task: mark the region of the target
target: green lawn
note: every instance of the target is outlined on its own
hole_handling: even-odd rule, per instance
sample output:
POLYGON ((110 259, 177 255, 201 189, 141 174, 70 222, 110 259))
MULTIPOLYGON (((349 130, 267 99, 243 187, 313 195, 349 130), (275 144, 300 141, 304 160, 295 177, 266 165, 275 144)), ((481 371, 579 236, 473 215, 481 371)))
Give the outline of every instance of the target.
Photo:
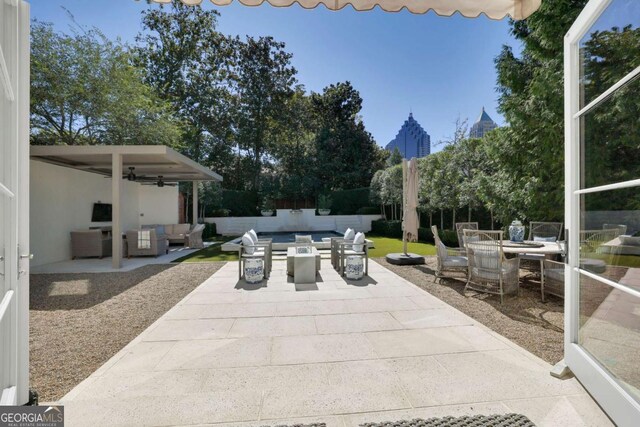
MULTIPOLYGON (((236 261, 238 258, 236 252, 222 252, 220 243, 215 245, 201 250, 176 260, 176 262, 200 262, 223 261, 236 261)), ((367 238, 373 240, 375 248, 370 250, 370 257, 383 257, 389 253, 395 253, 402 252, 403 247, 401 239, 377 236, 373 235, 367 235, 367 238)), ((408 250, 410 252, 422 255, 435 255, 435 248, 433 244, 417 243, 409 243, 408 250)), ((233 240, 229 237, 216 236, 212 241, 220 242, 233 240)))

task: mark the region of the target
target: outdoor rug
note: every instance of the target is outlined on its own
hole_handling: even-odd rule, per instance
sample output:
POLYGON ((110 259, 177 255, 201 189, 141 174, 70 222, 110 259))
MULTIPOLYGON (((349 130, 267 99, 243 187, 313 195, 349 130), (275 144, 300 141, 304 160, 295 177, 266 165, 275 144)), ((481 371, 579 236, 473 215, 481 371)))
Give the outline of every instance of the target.
POLYGON ((535 427, 535 424, 529 420, 526 416, 519 414, 506 414, 504 415, 494 415, 486 416, 482 415, 474 416, 452 417, 421 419, 405 420, 394 422, 368 423, 361 424, 362 427, 535 427))

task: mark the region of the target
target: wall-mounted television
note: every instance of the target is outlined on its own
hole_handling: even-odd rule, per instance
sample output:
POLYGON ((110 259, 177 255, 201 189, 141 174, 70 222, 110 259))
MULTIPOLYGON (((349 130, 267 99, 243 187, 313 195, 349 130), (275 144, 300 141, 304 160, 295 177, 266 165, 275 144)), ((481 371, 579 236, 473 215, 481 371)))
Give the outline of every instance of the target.
POLYGON ((112 204, 102 203, 94 203, 93 208, 91 222, 112 222, 112 204))

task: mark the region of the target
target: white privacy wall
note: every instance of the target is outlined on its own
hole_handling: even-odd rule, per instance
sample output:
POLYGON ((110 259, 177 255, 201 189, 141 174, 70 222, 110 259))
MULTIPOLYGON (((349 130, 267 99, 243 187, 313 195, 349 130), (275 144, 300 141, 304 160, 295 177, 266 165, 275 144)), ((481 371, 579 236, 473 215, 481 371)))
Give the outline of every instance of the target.
MULTIPOLYGON (((31 251, 34 255, 31 265, 35 266, 71 259, 70 231, 78 229, 86 229, 93 226, 108 226, 112 223, 92 223, 91 218, 93 204, 97 202, 112 203, 111 192, 111 180, 100 175, 32 160, 31 165, 30 217, 31 233, 31 251)), ((155 186, 144 186, 123 180, 122 197, 122 219, 123 231, 139 228, 141 224, 159 223, 172 224, 178 222, 178 187, 159 188, 155 186)))

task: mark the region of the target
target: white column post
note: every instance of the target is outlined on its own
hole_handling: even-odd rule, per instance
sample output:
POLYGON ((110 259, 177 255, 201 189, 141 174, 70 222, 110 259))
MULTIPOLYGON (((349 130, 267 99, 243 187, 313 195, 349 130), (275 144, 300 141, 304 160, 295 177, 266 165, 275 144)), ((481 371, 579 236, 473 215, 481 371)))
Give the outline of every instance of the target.
POLYGON ((121 199, 122 177, 122 154, 118 153, 113 153, 112 156, 112 266, 115 270, 121 268, 122 254, 122 235, 121 212, 121 199))
POLYGON ((193 181, 192 184, 193 188, 192 189, 192 216, 193 220, 192 220, 194 227, 198 222, 198 187, 199 181, 193 181))

